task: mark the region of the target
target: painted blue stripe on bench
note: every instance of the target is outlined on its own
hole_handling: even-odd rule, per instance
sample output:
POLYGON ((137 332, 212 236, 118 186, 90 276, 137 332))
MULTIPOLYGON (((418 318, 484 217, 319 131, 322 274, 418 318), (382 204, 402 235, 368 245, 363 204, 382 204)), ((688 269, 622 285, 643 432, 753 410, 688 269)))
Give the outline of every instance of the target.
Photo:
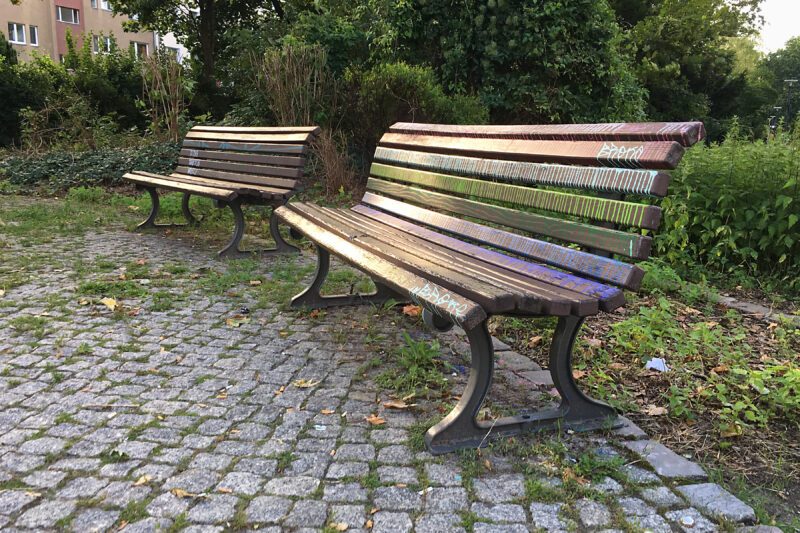
POLYGON ((466 254, 509 269, 513 271, 526 274, 538 280, 546 282, 559 287, 568 289, 603 300, 614 297, 620 293, 619 289, 552 269, 477 246, 419 226, 363 205, 356 205, 351 210, 405 231, 414 235, 466 254))
POLYGON ((190 140, 188 139, 184 141, 183 146, 189 148, 197 148, 211 150, 231 150, 248 152, 303 153, 305 147, 292 145, 273 145, 262 143, 234 142, 218 141, 206 141, 190 140))

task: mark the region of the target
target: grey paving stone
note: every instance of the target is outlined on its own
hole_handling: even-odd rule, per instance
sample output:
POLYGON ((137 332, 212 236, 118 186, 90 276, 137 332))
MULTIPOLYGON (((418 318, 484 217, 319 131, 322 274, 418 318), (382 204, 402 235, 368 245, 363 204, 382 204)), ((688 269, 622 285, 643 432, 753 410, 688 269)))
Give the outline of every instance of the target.
POLYGON ((647 434, 642 429, 627 418, 623 416, 617 416, 623 425, 620 427, 612 430, 612 433, 620 437, 634 440, 637 439, 647 439, 647 434))
POLYGON ((359 462, 344 462, 342 463, 332 463, 329 467, 325 477, 330 480, 339 480, 348 477, 355 477, 364 476, 369 473, 369 466, 367 463, 359 462))
POLYGON ((108 485, 109 481, 104 479, 89 477, 83 477, 74 479, 68 482, 65 487, 58 491, 55 496, 62 499, 89 499, 93 497, 104 487, 108 485))
POLYGON ((363 505, 332 505, 330 509, 329 518, 329 522, 339 524, 344 524, 351 528, 362 528, 366 523, 366 513, 363 505))
POLYGON ((529 505, 529 509, 531 516, 531 520, 534 526, 545 529, 549 531, 554 530, 561 530, 565 531, 569 528, 568 523, 560 518, 559 514, 563 505, 562 503, 548 504, 535 502, 529 505))
POLYGON ((147 506, 147 511, 151 516, 162 517, 175 518, 183 513, 188 509, 190 500, 185 498, 179 498, 170 492, 167 492, 160 495, 151 501, 147 506))
POLYGON ((325 485, 323 491, 323 500, 330 502, 359 502, 367 500, 367 491, 358 483, 353 483, 329 484, 325 485))
POLYGON ((295 503, 291 511, 284 522, 284 525, 292 527, 320 527, 325 524, 328 513, 328 504, 322 501, 304 500, 295 503))
POLYGON ((67 475, 66 473, 52 470, 38 470, 23 478, 23 482, 27 485, 39 488, 52 488, 58 485, 67 475))
POLYGON ((635 516, 642 516, 656 514, 656 510, 652 507, 648 505, 642 500, 638 498, 629 497, 619 498, 618 503, 621 509, 626 515, 635 516))
POLYGON ((652 472, 636 466, 634 465, 624 465, 620 468, 619 472, 627 477, 633 483, 641 484, 660 483, 660 478, 652 472))
POLYGON ((388 429, 374 430, 371 431, 369 436, 372 442, 384 444, 405 444, 408 440, 408 433, 406 430, 393 428, 388 429))
POLYGON ((708 479, 707 475, 700 466, 675 453, 660 443, 648 440, 638 440, 634 441, 628 441, 623 443, 627 448, 643 457, 654 469, 658 475, 667 478, 682 478, 702 481, 708 479))
POLYGON ((510 522, 525 522, 527 518, 524 508, 520 505, 514 504, 502 504, 490 505, 480 502, 476 502, 471 505, 470 511, 480 518, 499 523, 510 522))
POLYGON ((693 506, 698 508, 712 516, 721 516, 730 521, 749 523, 755 522, 755 514, 752 508, 717 485, 710 483, 681 486, 677 489, 689 502, 693 506))
POLYGON ((271 477, 275 475, 277 464, 277 460, 273 459, 251 458, 250 457, 240 460, 234 467, 234 471, 248 472, 254 474, 267 477, 271 477))
POLYGON ((379 487, 375 489, 373 499, 375 506, 384 509, 391 511, 414 511, 421 510, 422 500, 420 495, 406 487, 392 486, 388 487, 379 487))
POLYGON ((144 485, 134 487, 132 482, 126 481, 116 481, 110 483, 102 489, 99 495, 106 497, 103 503, 123 507, 134 501, 140 501, 146 498, 152 490, 151 487, 144 485))
POLYGON ((458 514, 451 513, 449 514, 424 514, 417 519, 414 529, 415 533, 466 533, 465 528, 456 524, 460 523, 462 520, 458 514))
POLYGON ((167 531, 172 525, 172 520, 165 518, 160 518, 153 517, 128 524, 123 531, 126 533, 161 533, 167 531))
POLYGON ((673 508, 683 504, 683 500, 673 492, 667 486, 661 486, 654 488, 645 488, 640 491, 641 498, 657 507, 664 508, 673 508))
POLYGON ((192 469, 183 472, 166 480, 163 487, 164 489, 169 490, 175 488, 180 488, 192 493, 198 493, 206 491, 217 483, 219 476, 216 472, 204 470, 192 469))
POLYGON ((524 524, 504 524, 500 525, 496 524, 490 524, 483 522, 476 522, 473 529, 474 533, 529 533, 530 530, 524 524))
POLYGON ((106 510, 89 508, 77 515, 72 522, 72 530, 77 532, 96 533, 107 532, 116 521, 120 513, 118 510, 106 510))
POLYGON ((378 511, 373 516, 373 526, 371 530, 372 533, 406 533, 410 532, 413 526, 411 519, 407 513, 403 513, 384 511, 378 511))
POLYGON ((495 477, 474 480, 474 488, 477 498, 483 501, 491 503, 501 503, 513 501, 525 494, 524 477, 519 474, 505 474, 495 477))
POLYGON ((378 476, 381 483, 389 483, 416 484, 418 481, 416 469, 410 467, 390 466, 382 466, 377 469, 378 476))
POLYGON ((425 463, 425 474, 433 485, 454 486, 460 486, 462 483, 461 469, 451 465, 432 463, 425 463))
POLYGON ((612 478, 607 476, 604 479, 597 483, 591 485, 592 489, 609 494, 619 494, 623 492, 623 487, 616 481, 612 478))
POLYGON ((225 470, 234 458, 227 455, 212 453, 198 453, 192 460, 189 465, 190 468, 209 470, 225 470))
POLYGON ((676 524, 678 528, 687 533, 714 533, 718 531, 717 525, 708 520, 694 508, 669 511, 664 515, 667 520, 676 524))
POLYGON ((316 490, 320 483, 320 480, 315 478, 298 476, 299 477, 290 477, 276 478, 269 481, 264 487, 263 492, 283 496, 305 496, 310 494, 316 490))
POLYGON ((467 509, 467 492, 465 488, 445 487, 435 487, 425 495, 425 511, 428 513, 453 513, 467 509))
POLYGON ((19 527, 33 529, 54 527, 57 521, 70 515, 76 507, 75 501, 53 500, 44 502, 25 511, 14 523, 19 527))
POLYGON ((253 499, 247 507, 245 512, 248 522, 269 523, 277 523, 287 515, 292 504, 290 499, 273 496, 260 496, 253 499))
POLYGON ((230 490, 235 494, 240 494, 253 495, 259 492, 260 487, 264 484, 265 480, 260 476, 246 472, 229 472, 222 480, 217 487, 217 490, 230 490))
POLYGON ((187 515, 188 520, 196 523, 213 524, 229 520, 235 515, 235 506, 239 500, 234 496, 226 494, 212 494, 209 498, 201 500, 190 509, 187 515))
POLYGON ((16 490, 9 490, 0 492, 0 515, 9 515, 14 514, 24 507, 37 499, 38 498, 28 491, 16 490))
POLYGON ((611 521, 611 515, 607 507, 600 503, 585 498, 579 500, 575 503, 575 507, 578 513, 580 521, 585 527, 592 529, 597 529, 609 525, 611 521))
POLYGON ((634 516, 632 515, 627 517, 628 521, 635 526, 646 531, 649 531, 653 533, 671 533, 672 530, 668 523, 664 518, 657 514, 648 514, 650 515, 634 516))
POLYGON ((407 446, 401 445, 390 445, 379 450, 377 458, 378 462, 388 464, 399 464, 403 465, 410 464, 414 459, 414 455, 407 446))
POLYGON ((130 441, 119 444, 113 450, 123 453, 133 459, 145 459, 149 456, 153 449, 159 445, 155 443, 136 441, 130 441))
POLYGON ((375 450, 373 445, 369 444, 343 444, 338 448, 333 458, 337 461, 367 461, 375 458, 375 450))

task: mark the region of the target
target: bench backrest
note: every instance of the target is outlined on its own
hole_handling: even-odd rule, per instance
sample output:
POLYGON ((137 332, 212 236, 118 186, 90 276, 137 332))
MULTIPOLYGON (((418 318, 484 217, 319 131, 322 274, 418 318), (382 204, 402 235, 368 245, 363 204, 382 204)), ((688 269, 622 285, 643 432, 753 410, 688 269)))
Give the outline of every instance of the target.
POLYGON ((305 163, 305 156, 312 138, 320 131, 320 127, 242 127, 196 126, 189 131, 183 143, 175 174, 214 179, 240 184, 251 184, 289 191, 296 191, 305 163))
POLYGON ((635 123, 515 126, 471 126, 395 123, 381 139, 374 156, 363 204, 448 233, 611 285, 636 290, 645 274, 640 267, 618 259, 637 260, 648 258, 653 238, 641 232, 658 228, 662 208, 639 201, 665 195, 670 176, 661 169, 674 169, 687 147, 704 137, 703 124, 695 123, 635 123))

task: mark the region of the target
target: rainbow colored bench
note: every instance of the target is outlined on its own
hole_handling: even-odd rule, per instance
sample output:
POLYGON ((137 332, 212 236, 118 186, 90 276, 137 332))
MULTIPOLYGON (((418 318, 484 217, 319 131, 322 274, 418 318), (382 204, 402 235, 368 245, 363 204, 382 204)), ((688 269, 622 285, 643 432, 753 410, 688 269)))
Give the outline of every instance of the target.
POLYGON ((196 126, 189 131, 183 143, 176 170, 168 176, 139 171, 128 172, 123 177, 149 192, 153 207, 148 217, 137 229, 168 228, 187 225, 196 225, 197 221, 188 207, 191 194, 211 198, 218 208, 230 207, 234 216, 234 234, 230 243, 218 252, 218 256, 234 256, 257 252, 263 255, 293 253, 300 251, 285 241, 280 234, 274 212, 270 219, 270 232, 276 244, 275 248, 252 251, 241 251, 239 246, 244 234, 245 223, 241 206, 245 204, 282 205, 295 193, 305 164, 305 159, 312 137, 320 131, 319 127, 236 127, 196 126), (157 188, 182 192, 182 209, 188 224, 155 224, 160 205, 157 188))
POLYGON ((463 126, 397 123, 383 136, 375 152, 366 191, 360 203, 351 209, 335 209, 297 202, 276 209, 277 217, 315 242, 318 255, 317 274, 309 287, 292 300, 292 306, 313 308, 369 302, 380 303, 390 298, 421 304, 425 323, 442 332, 457 324, 465 330, 471 346, 472 368, 466 389, 452 412, 427 432, 426 439, 433 454, 484 443, 488 438, 559 426, 583 430, 614 424, 617 416, 612 407, 587 397, 578 389, 571 372, 571 352, 580 327, 587 316, 616 309, 625 303, 624 289, 636 290, 645 272, 630 261, 648 258, 653 238, 641 230, 655 231, 661 219, 661 207, 634 200, 664 196, 671 176, 661 169, 674 169, 688 147, 704 137, 703 124, 695 123, 659 123, 505 126, 463 126), (493 349, 486 319, 493 314, 532 317, 554 316, 559 319, 550 351, 550 373, 563 401, 558 408, 484 423, 475 419, 493 378, 493 349), (331 252, 372 277, 378 290, 372 295, 321 296, 319 290, 328 272, 331 252))

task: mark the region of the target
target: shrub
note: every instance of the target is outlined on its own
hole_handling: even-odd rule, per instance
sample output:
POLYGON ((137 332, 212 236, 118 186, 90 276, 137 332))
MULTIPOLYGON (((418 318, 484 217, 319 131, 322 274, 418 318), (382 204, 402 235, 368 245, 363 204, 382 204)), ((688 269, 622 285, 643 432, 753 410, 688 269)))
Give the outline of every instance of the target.
POLYGON ((56 150, 41 156, 11 156, 0 162, 0 178, 15 184, 27 186, 43 186, 51 190, 58 190, 81 186, 87 187, 103 184, 119 184, 123 174, 134 169, 158 173, 169 172, 176 165, 179 148, 178 144, 167 143, 163 144, 152 144, 131 148, 108 148, 72 153, 56 150))
POLYGON ((704 268, 721 273, 746 273, 761 278, 783 279, 785 289, 800 290, 800 279, 796 275, 800 262, 800 179, 800 134, 791 139, 786 135, 779 135, 774 140, 749 142, 741 139, 735 126, 722 144, 698 146, 688 150, 681 165, 673 174, 672 192, 662 204, 665 209, 665 230, 655 237, 655 251, 675 265, 687 265, 696 261, 704 268))

